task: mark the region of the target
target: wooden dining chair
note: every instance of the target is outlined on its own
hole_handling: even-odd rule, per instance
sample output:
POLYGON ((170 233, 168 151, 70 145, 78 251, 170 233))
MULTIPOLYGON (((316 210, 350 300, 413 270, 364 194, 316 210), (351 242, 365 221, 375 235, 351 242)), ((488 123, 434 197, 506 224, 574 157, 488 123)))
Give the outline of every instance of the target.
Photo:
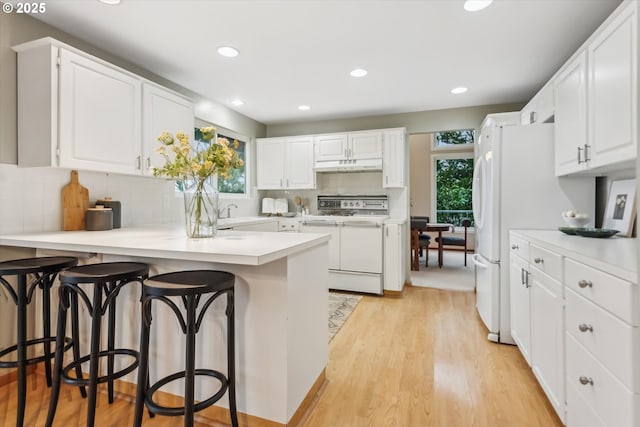
MULTIPOLYGON (((462 219, 460 224, 464 229, 464 238, 455 236, 442 236, 442 244, 446 246, 464 246, 464 265, 467 266, 467 262, 468 240, 468 229, 471 225, 471 220, 467 218, 462 219)), ((452 225, 452 232, 454 232, 454 228, 452 225)), ((439 242, 438 237, 435 241, 439 242)))
POLYGON ((419 257, 423 254, 423 248, 426 254, 425 261, 425 266, 428 267, 428 250, 431 236, 425 233, 428 221, 428 216, 427 220, 423 219, 414 219, 417 217, 411 217, 411 269, 415 271, 419 271, 419 257))

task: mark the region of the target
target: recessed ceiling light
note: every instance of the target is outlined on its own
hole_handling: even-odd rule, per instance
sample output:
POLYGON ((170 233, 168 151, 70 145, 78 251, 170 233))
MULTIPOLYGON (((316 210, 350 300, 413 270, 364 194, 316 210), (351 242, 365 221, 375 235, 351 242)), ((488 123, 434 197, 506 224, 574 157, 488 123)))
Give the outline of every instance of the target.
POLYGON ((299 105, 298 108, 299 110, 304 111, 310 110, 311 107, 307 105, 299 105))
POLYGON ((235 57, 239 55, 239 51, 236 49, 232 47, 228 46, 220 46, 222 47, 218 47, 217 51, 221 56, 228 57, 235 57))
POLYGON ((98 0, 101 2, 105 4, 112 5, 116 5, 120 3, 122 1, 120 0, 98 0))
POLYGON ((367 75, 368 74, 367 70, 358 68, 351 71, 350 74, 353 77, 363 77, 367 75))
POLYGON ((491 4, 493 0, 466 0, 464 4, 464 9, 467 11, 472 12, 481 10, 487 7, 491 4))
POLYGON ((465 87, 455 87, 457 88, 453 88, 451 91, 452 94, 461 94, 467 92, 468 89, 465 87))
POLYGON ((239 99, 234 99, 230 102, 234 105, 237 106, 241 106, 245 104, 245 102, 243 100, 239 99))

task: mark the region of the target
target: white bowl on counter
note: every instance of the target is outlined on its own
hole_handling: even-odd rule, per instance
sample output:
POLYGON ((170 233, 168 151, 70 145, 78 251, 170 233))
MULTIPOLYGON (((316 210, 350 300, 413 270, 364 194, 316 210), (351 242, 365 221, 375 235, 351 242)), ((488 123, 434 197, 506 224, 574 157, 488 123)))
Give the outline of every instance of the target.
POLYGON ((562 212, 562 216, 564 221, 569 227, 578 228, 584 227, 589 221, 589 215, 582 213, 570 211, 566 212, 562 212))

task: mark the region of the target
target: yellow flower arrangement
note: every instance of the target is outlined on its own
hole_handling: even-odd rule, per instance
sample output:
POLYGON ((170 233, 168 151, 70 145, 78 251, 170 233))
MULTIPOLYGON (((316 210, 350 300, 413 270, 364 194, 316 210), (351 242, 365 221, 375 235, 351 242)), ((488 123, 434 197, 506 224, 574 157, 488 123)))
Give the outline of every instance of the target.
POLYGON ((215 127, 209 126, 200 128, 203 140, 208 147, 199 147, 190 143, 189 136, 181 132, 177 132, 175 138, 168 132, 162 132, 158 139, 161 145, 156 151, 165 158, 166 164, 161 168, 154 168, 153 172, 155 176, 165 176, 185 180, 203 181, 213 175, 217 175, 228 179, 230 170, 242 168, 243 162, 235 150, 238 146, 238 142, 234 141, 233 148, 227 138, 218 138, 216 142, 212 142, 215 136, 215 127))
POLYGON ((208 190, 208 178, 217 175, 227 179, 231 170, 241 168, 244 163, 235 150, 239 145, 236 140, 232 148, 227 138, 219 138, 214 142, 216 130, 213 126, 199 128, 204 142, 192 146, 188 136, 182 132, 177 132, 175 138, 168 132, 162 132, 158 139, 161 145, 156 151, 164 157, 166 164, 161 168, 153 168, 154 176, 165 176, 182 180, 184 192, 186 229, 188 237, 211 237, 216 234, 217 214, 217 192, 208 190))

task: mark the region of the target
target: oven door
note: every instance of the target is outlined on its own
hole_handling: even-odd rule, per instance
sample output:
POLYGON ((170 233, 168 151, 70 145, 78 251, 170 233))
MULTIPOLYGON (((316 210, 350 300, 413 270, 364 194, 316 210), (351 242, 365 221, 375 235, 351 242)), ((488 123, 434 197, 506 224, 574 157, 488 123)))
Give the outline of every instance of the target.
POLYGON ((328 269, 340 269, 340 229, 336 221, 324 220, 306 220, 301 223, 300 230, 301 232, 310 233, 329 234, 331 238, 328 245, 329 251, 328 269))
POLYGON ((381 223, 375 221, 359 220, 355 221, 345 221, 340 228, 340 269, 348 271, 380 274, 382 271, 383 255, 383 235, 381 223))

